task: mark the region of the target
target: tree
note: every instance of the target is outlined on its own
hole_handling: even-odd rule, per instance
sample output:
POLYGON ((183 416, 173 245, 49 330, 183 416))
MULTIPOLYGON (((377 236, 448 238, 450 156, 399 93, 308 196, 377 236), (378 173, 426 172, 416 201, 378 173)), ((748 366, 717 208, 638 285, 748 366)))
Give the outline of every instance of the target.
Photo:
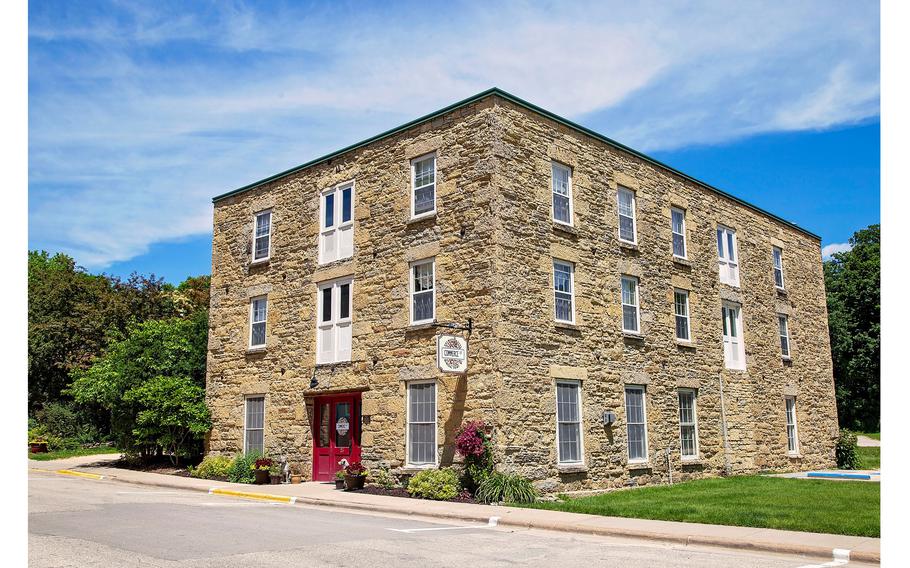
POLYGON ((865 431, 879 431, 880 427, 880 225, 876 224, 855 233, 850 240, 851 250, 834 254, 832 259, 824 263, 831 345, 839 420, 842 427, 865 431))
POLYGON ((96 359, 88 369, 75 371, 69 392, 79 404, 96 405, 109 413, 111 433, 120 449, 147 456, 162 450, 174 451, 177 446, 180 455, 201 451, 202 435, 199 430, 202 419, 198 404, 204 405, 204 396, 208 322, 207 311, 199 311, 190 317, 148 321, 131 325, 125 338, 112 343, 104 355, 96 359), (179 414, 176 422, 167 417, 168 411, 179 414), (154 411, 153 405, 162 406, 168 410, 154 411), (182 433, 173 428, 186 428, 182 433), (168 396, 178 397, 171 401, 168 396))

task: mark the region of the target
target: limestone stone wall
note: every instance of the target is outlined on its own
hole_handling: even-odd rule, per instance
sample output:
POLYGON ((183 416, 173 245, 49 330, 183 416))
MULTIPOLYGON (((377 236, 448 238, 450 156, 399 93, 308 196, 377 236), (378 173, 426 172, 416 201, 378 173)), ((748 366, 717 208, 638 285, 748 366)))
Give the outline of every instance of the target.
POLYGON ((313 397, 325 393, 362 391, 364 462, 399 468, 405 459, 405 384, 409 379, 437 379, 439 457, 442 465, 454 462, 453 433, 465 418, 482 418, 493 425, 499 467, 532 477, 544 490, 606 487, 663 480, 668 476, 667 459, 656 454, 668 447, 674 480, 711 473, 831 466, 837 427, 819 241, 814 238, 627 153, 496 96, 489 96, 395 135, 215 203, 207 398, 214 418, 208 451, 229 454, 242 450, 243 396, 262 393, 266 399, 265 443, 268 453, 286 456, 305 477, 311 473, 313 397), (445 376, 435 368, 435 328, 408 326, 408 262, 429 257, 436 257, 437 321, 474 321, 467 374, 445 376), (353 344, 350 364, 315 365, 317 283, 353 275, 353 344), (329 186, 354 179, 354 258, 318 265, 319 193, 329 186), (556 456, 555 379, 581 379, 585 467, 559 471, 556 456), (631 469, 627 466, 623 384, 646 385, 650 467, 631 469), (437 156, 437 216, 409 223, 410 159, 434 151, 437 156), (720 314, 721 298, 742 302, 747 364, 745 372, 724 369, 720 314), (677 388, 697 388, 700 462, 683 467, 680 463, 677 388), (552 258, 575 262, 576 326, 556 325, 553 318, 552 258), (557 229, 551 220, 550 161, 572 166, 575 220, 572 230, 557 229), (714 233, 718 222, 738 230, 741 286, 737 290, 719 283, 714 233), (621 334, 620 273, 639 276, 643 338, 626 338, 621 334), (637 191, 638 246, 634 248, 619 245, 616 203, 617 183, 637 191), (272 208, 272 253, 268 264, 250 264, 254 213, 272 208), (268 295, 267 347, 264 351, 248 352, 249 299, 268 295), (673 287, 690 289, 692 346, 680 346, 674 341, 673 287), (685 208, 689 264, 674 263, 671 254, 670 206, 685 208), (802 457, 787 457, 784 395, 796 395, 802 457), (789 313, 792 362, 781 361, 776 313, 789 313), (780 295, 773 284, 771 246, 783 248, 787 293, 780 295), (610 429, 599 424, 603 410, 615 410, 620 420, 610 429), (721 415, 721 387, 728 435, 725 452, 721 415))

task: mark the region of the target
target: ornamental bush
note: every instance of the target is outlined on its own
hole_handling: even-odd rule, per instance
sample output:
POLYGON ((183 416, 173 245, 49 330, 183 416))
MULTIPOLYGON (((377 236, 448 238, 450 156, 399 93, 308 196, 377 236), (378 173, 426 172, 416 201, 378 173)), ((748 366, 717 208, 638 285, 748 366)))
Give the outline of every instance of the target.
POLYGON ((473 494, 483 481, 493 470, 493 460, 492 443, 485 431, 487 426, 481 421, 471 421, 463 424, 456 437, 456 450, 464 459, 464 474, 462 480, 463 486, 473 494))
POLYGON ((449 468, 435 470, 424 470, 414 475, 410 480, 407 486, 408 493, 413 496, 426 499, 439 500, 447 500, 455 498, 459 493, 460 489, 458 475, 455 471, 449 468))
POLYGON ((252 484, 255 478, 253 468, 257 460, 261 458, 261 453, 253 451, 246 454, 237 454, 232 461, 229 469, 228 476, 229 481, 237 483, 245 483, 252 484))
POLYGON ((836 443, 835 451, 837 467, 841 469, 857 469, 859 466, 859 460, 857 448, 857 438, 855 433, 846 428, 842 428, 836 443))
POLYGON ((232 467, 233 461, 229 456, 210 455, 205 457, 201 463, 196 467, 189 470, 192 477, 204 479, 223 479, 228 477, 232 467))
POLYGON ((496 503, 500 502, 511 503, 530 503, 535 501, 538 494, 537 490, 532 484, 530 480, 517 474, 507 474, 500 472, 492 472, 482 482, 475 493, 475 500, 486 503, 496 503))

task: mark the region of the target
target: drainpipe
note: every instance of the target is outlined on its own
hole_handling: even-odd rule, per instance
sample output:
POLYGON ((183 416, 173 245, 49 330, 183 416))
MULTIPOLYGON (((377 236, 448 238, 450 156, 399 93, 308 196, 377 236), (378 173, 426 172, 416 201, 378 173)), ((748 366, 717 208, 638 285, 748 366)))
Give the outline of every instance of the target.
POLYGON ((729 476, 732 474, 732 469, 730 461, 730 447, 728 438, 726 418, 725 413, 724 392, 723 388, 724 384, 722 373, 719 377, 721 421, 724 449, 724 466, 725 474, 729 476))

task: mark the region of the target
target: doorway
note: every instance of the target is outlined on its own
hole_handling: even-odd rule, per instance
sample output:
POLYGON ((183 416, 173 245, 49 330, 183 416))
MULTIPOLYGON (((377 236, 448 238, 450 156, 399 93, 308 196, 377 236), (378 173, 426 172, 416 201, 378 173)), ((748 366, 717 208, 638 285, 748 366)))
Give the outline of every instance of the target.
POLYGON ((313 480, 318 481, 333 481, 336 472, 343 467, 338 463, 343 459, 350 463, 361 460, 360 435, 360 404, 361 400, 360 393, 349 393, 316 398, 314 402, 315 416, 313 438, 313 480))

